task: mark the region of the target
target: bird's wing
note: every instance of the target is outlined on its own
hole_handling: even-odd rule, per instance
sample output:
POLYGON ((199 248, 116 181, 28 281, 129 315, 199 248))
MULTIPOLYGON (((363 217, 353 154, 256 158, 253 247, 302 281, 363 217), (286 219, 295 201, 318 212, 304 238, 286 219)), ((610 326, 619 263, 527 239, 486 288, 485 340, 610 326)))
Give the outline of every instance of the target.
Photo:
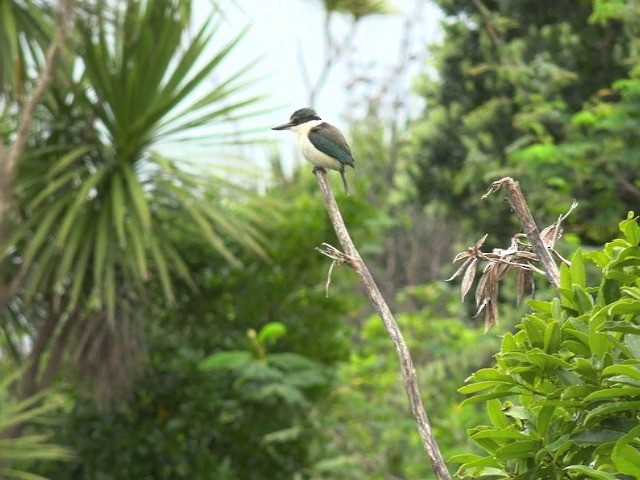
POLYGON ((324 122, 310 129, 308 136, 311 143, 320 151, 336 159, 343 164, 348 165, 353 167, 355 160, 352 154, 349 146, 345 138, 337 128, 325 122, 324 122))

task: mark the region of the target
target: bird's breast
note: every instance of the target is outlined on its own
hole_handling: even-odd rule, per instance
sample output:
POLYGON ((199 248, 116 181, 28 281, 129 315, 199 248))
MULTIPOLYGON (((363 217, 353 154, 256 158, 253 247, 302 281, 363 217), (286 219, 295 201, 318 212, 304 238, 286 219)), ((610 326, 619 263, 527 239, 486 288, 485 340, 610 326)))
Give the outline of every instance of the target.
POLYGON ((344 165, 336 159, 322 152, 315 148, 308 138, 306 134, 298 134, 298 145, 301 152, 307 161, 316 166, 340 171, 344 169, 344 165))

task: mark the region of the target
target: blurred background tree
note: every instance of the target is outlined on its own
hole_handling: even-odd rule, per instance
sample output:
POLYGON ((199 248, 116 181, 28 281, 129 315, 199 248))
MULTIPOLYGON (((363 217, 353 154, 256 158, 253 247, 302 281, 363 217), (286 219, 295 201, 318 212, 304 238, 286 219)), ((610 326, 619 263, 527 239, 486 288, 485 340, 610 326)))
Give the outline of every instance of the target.
MULTIPOLYGON (((615 236, 617 223, 627 210, 638 205, 637 187, 633 187, 638 177, 637 162, 623 159, 603 158, 584 130, 587 117, 578 114, 593 104, 613 106, 624 100, 614 82, 629 76, 637 59, 634 50, 637 15, 633 2, 506 2, 477 0, 472 2, 446 0, 437 2, 447 16, 444 41, 434 50, 438 76, 423 75, 419 88, 427 103, 423 118, 413 128, 410 170, 416 186, 416 197, 425 203, 436 204, 449 213, 464 211, 480 235, 488 231, 509 235, 515 226, 486 208, 479 198, 490 181, 510 174, 521 182, 533 208, 552 221, 575 197, 583 206, 573 218, 574 230, 586 241, 599 243, 615 236), (610 9, 617 11, 614 16, 603 14, 610 9)), ((618 137, 618 129, 610 129, 609 134, 618 137)))

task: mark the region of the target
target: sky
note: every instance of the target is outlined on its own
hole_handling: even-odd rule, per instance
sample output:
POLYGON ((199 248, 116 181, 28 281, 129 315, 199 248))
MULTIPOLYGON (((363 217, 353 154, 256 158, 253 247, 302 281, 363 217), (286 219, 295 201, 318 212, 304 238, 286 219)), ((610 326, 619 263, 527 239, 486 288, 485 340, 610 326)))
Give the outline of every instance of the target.
MULTIPOLYGON (((249 75, 259 80, 246 93, 267 95, 265 106, 274 108, 271 112, 243 123, 238 127, 265 129, 265 137, 274 141, 286 157, 292 156, 293 136, 287 132, 272 132, 268 128, 287 122, 292 111, 308 105, 308 89, 303 78, 302 57, 310 79, 317 79, 325 58, 325 45, 323 31, 324 14, 321 0, 237 0, 224 9, 225 19, 220 34, 230 39, 246 26, 246 35, 233 53, 222 66, 221 75, 230 74, 249 63, 255 64, 249 75)), ((366 17, 358 26, 349 55, 334 66, 316 102, 316 109, 322 118, 342 129, 346 129, 346 109, 361 106, 344 87, 355 71, 368 74, 374 78, 383 78, 397 62, 403 34, 403 25, 408 14, 417 19, 411 37, 411 48, 421 55, 428 55, 426 46, 438 39, 440 33, 439 22, 443 16, 429 0, 389 0, 396 14, 366 17)), ((347 16, 336 16, 332 25, 337 38, 343 39, 351 27, 347 16)), ((406 72, 403 80, 409 93, 414 72, 406 72)), ((203 12, 211 4, 206 0, 198 0, 196 4, 203 12)))

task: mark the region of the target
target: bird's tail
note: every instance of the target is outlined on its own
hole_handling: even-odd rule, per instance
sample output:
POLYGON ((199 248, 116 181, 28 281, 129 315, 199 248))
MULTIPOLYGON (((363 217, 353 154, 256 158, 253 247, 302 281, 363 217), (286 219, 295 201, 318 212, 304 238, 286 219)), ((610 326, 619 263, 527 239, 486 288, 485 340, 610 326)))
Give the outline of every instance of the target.
POLYGON ((343 168, 340 172, 342 179, 345 192, 345 193, 348 197, 350 195, 350 191, 345 175, 344 169, 343 168))

